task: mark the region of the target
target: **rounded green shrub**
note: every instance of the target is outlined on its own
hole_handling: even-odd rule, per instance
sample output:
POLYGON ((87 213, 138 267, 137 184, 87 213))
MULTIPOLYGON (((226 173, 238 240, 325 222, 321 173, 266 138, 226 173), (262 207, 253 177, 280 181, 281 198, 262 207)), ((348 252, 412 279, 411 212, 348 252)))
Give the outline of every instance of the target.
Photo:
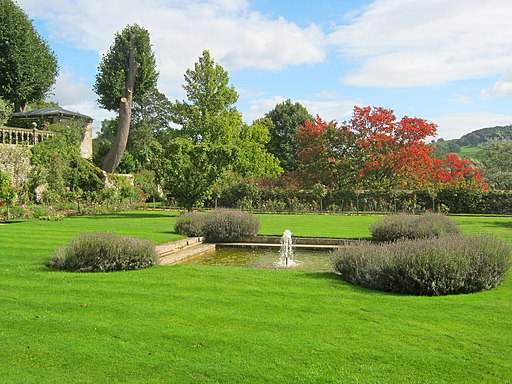
POLYGON ((460 229, 456 223, 445 215, 433 213, 427 213, 422 215, 399 214, 386 216, 386 217, 370 226, 370 230, 373 240, 382 241, 394 241, 402 239, 411 239, 436 238, 448 234, 456 234, 460 233, 460 229))
POLYGON ((441 295, 467 293, 487 290, 496 286, 504 279, 511 264, 511 249, 509 244, 496 238, 478 235, 448 235, 443 237, 414 240, 402 240, 392 243, 373 244, 365 241, 356 246, 340 248, 333 256, 335 270, 343 280, 372 289, 417 295, 441 295))
POLYGON ((204 234, 203 228, 206 220, 206 215, 201 213, 193 212, 189 212, 181 215, 176 218, 175 225, 174 229, 176 233, 184 235, 190 237, 194 237, 203 236, 204 234))
POLYGON ((55 255, 50 262, 49 266, 54 268, 77 272, 105 272, 123 270, 136 270, 150 267, 155 264, 156 256, 155 246, 151 242, 130 237, 123 237, 112 233, 102 232, 97 233, 88 233, 82 234, 73 239, 68 247, 58 249, 55 255))
POLYGON ((224 210, 216 210, 208 214, 203 229, 205 238, 207 242, 234 242, 249 236, 254 236, 258 234, 260 224, 257 217, 247 212, 224 210))

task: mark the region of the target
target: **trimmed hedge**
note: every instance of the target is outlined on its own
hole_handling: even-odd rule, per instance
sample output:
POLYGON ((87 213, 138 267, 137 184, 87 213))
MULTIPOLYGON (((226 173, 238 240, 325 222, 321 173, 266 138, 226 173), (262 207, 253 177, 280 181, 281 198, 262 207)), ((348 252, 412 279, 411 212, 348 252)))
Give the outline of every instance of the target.
POLYGON ((55 255, 49 263, 49 266, 58 269, 76 272, 104 272, 124 270, 136 270, 150 267, 155 264, 156 252, 154 244, 148 241, 138 239, 130 237, 122 237, 112 233, 102 232, 96 233, 88 233, 82 234, 73 239, 68 247, 58 249, 55 255))
POLYGON ((459 227, 453 220, 442 214, 427 213, 422 215, 399 214, 386 216, 385 218, 371 225, 370 230, 373 240, 382 241, 395 241, 401 239, 414 239, 438 237, 447 234, 456 234, 460 233, 459 227))
POLYGON ((509 243, 487 236, 449 235, 444 237, 415 240, 403 240, 393 243, 373 244, 364 242, 356 246, 340 248, 333 256, 335 270, 345 281, 368 288, 385 291, 429 296, 468 293, 491 289, 496 286, 504 279, 511 264, 511 249, 509 243))
MULTIPOLYGON (((512 191, 486 191, 463 189, 443 189, 437 190, 434 197, 427 191, 372 191, 330 190, 322 200, 324 210, 332 212, 362 211, 375 212, 410 212, 431 210, 453 213, 495 214, 512 213, 512 191)), ((296 185, 280 186, 270 186, 263 184, 250 183, 245 181, 232 185, 223 192, 217 203, 224 207, 267 212, 308 212, 320 210, 320 201, 313 191, 296 185)), ((215 201, 211 200, 209 206, 214 207, 215 201)))
POLYGON ((249 236, 254 236, 258 234, 260 224, 257 217, 249 213, 240 211, 220 210, 216 210, 207 215, 203 228, 203 232, 207 242, 234 242, 249 236))

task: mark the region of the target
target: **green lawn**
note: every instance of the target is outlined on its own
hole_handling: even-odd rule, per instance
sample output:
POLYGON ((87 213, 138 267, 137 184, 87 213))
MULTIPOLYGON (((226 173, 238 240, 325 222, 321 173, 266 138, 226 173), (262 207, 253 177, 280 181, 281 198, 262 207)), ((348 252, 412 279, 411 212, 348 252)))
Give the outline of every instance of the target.
MULTIPOLYGON (((51 271, 44 266, 56 247, 64 245, 76 234, 83 231, 106 230, 149 239, 159 244, 178 238, 172 231, 173 213, 137 212, 99 217, 69 218, 59 222, 28 221, 0 226, 0 383, 510 383, 512 367, 512 277, 495 290, 475 294, 444 297, 415 297, 371 291, 343 283, 334 274, 185 265, 127 272, 82 274, 51 271)), ((369 237, 367 228, 375 216, 261 215, 261 233, 278 235, 287 228, 299 236, 369 237)), ((455 217, 465 231, 492 233, 512 243, 512 218, 455 217)))

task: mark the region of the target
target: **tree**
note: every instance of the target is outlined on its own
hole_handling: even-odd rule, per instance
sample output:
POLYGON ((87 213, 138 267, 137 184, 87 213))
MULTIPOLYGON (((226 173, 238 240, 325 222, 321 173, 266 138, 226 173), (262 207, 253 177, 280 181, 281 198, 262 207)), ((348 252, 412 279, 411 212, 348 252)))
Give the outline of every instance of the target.
POLYGON ((327 122, 318 116, 314 121, 306 121, 297 134, 297 145, 299 164, 297 172, 302 184, 307 187, 311 187, 318 183, 334 189, 353 189, 358 181, 357 177, 361 164, 359 149, 355 144, 356 138, 355 134, 347 124, 338 125, 336 121, 327 122))
POLYGON ((265 117, 273 121, 273 125, 270 131, 271 138, 267 146, 268 151, 276 156, 280 160, 282 168, 286 171, 293 171, 297 169, 298 159, 298 152, 296 140, 297 133, 300 127, 304 125, 306 121, 313 121, 314 119, 303 105, 297 102, 293 104, 289 98, 285 102, 277 104, 274 109, 267 113, 265 117))
POLYGON ((44 99, 55 82, 58 71, 57 59, 55 54, 37 32, 25 12, 13 0, 0 0, 0 96, 12 103, 16 112, 24 111, 27 103, 44 99))
POLYGON ((356 145, 360 148, 362 164, 359 175, 364 188, 373 189, 386 189, 405 188, 418 189, 428 180, 431 155, 434 150, 424 140, 429 136, 435 136, 437 127, 435 124, 420 118, 413 118, 405 116, 398 122, 393 111, 379 107, 359 107, 355 106, 352 118, 348 123, 357 138, 356 145))
POLYGON ((5 101, 1 98, 0 99, 0 126, 3 126, 9 119, 12 114, 12 107, 5 101))
POLYGON ((251 126, 245 126, 240 135, 240 145, 238 149, 238 155, 233 166, 233 170, 239 175, 243 177, 255 178, 264 177, 277 177, 282 173, 282 169, 279 165, 279 160, 272 154, 267 151, 265 146, 270 139, 269 128, 273 126, 272 120, 266 118, 255 120, 251 126))
POLYGON ((194 206, 201 206, 210 196, 213 186, 220 178, 234 157, 227 147, 222 145, 213 145, 206 143, 197 143, 182 137, 178 137, 167 144, 163 153, 155 162, 155 168, 161 171, 157 173, 158 179, 165 192, 188 210, 191 211, 194 206))
MULTIPOLYGON (((152 159, 156 154, 156 149, 159 145, 167 142, 173 137, 174 131, 171 127, 171 104, 165 95, 161 93, 155 88, 149 91, 135 103, 133 105, 130 131, 127 142, 126 149, 116 170, 120 173, 133 173, 149 167, 152 159)), ((93 141, 94 149, 94 162, 100 167, 101 161, 111 148, 116 135, 118 124, 118 118, 102 120, 100 131, 97 136, 93 141)))
POLYGON ((242 128, 242 116, 234 105, 238 99, 238 95, 234 87, 229 85, 229 76, 226 70, 212 59, 209 51, 205 50, 197 63, 194 64, 194 69, 188 69, 185 74, 185 82, 183 86, 189 101, 176 101, 173 105, 172 121, 181 126, 181 130, 184 136, 196 143, 204 142, 211 143, 233 143, 239 135, 242 128))
POLYGON ((277 175, 280 171, 276 159, 265 151, 264 145, 268 139, 268 127, 264 124, 258 123, 248 126, 242 122, 242 116, 235 106, 238 96, 234 87, 229 84, 229 76, 226 70, 214 61, 208 51, 203 51, 199 61, 194 64, 194 68, 186 70, 184 87, 188 100, 175 102, 172 106, 172 121, 180 127, 163 147, 160 157, 153 167, 164 190, 190 210, 193 206, 201 205, 210 196, 215 185, 221 185, 220 179, 224 177, 227 171, 235 171, 247 176, 262 176, 277 175))
POLYGON ((432 159, 430 166, 430 173, 427 181, 425 184, 427 188, 453 188, 479 190, 488 190, 489 186, 482 177, 482 171, 477 168, 474 163, 469 160, 461 159, 455 154, 448 154, 445 160, 432 159))
POLYGON ((189 101, 176 101, 172 107, 172 121, 181 126, 176 138, 172 139, 165 145, 160 157, 155 162, 157 177, 165 191, 190 210, 193 206, 202 204, 209 196, 213 186, 226 170, 231 167, 237 156, 239 140, 243 126, 241 115, 233 105, 239 97, 233 86, 230 86, 228 73, 212 59, 208 51, 204 51, 193 69, 186 70, 184 87, 189 101))
POLYGON ((404 117, 398 122, 392 111, 383 108, 359 107, 355 106, 352 119, 339 125, 335 121, 327 123, 319 117, 313 122, 307 122, 299 131, 297 136, 300 162, 299 174, 311 185, 318 182, 337 189, 397 189, 409 188, 416 189, 426 182, 430 169, 430 156, 434 149, 425 142, 425 138, 435 134, 436 125, 423 119, 404 117))
POLYGON ((133 101, 138 102, 149 91, 155 89, 158 76, 154 54, 151 48, 149 32, 145 29, 135 24, 127 27, 115 36, 114 43, 103 57, 98 69, 94 90, 99 95, 98 102, 105 109, 118 112, 118 128, 111 148, 102 161, 101 166, 106 172, 114 172, 121 160, 127 144, 129 134, 132 108, 133 101))
POLYGON ((487 142, 477 154, 480 166, 486 181, 489 183, 492 188, 503 190, 512 190, 512 139, 504 140, 498 140, 494 139, 487 142))
POLYGON ((14 203, 16 199, 17 193, 17 189, 12 185, 10 175, 1 171, 0 172, 0 207, 7 206, 7 218, 9 221, 9 209, 14 203))

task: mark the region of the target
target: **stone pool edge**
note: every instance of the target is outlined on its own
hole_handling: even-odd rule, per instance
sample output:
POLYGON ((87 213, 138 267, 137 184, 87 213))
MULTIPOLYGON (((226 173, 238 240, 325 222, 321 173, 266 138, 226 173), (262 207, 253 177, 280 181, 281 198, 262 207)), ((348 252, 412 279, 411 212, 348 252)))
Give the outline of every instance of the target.
MULTIPOLYGON (((218 247, 229 248, 250 248, 255 249, 259 248, 266 249, 279 249, 281 237, 277 236, 254 236, 246 238, 239 242, 233 243, 204 243, 204 237, 193 237, 180 240, 162 245, 156 247, 157 259, 159 265, 172 265, 177 264, 184 260, 207 252, 213 252, 218 247)), ((353 240, 329 238, 302 238, 298 237, 294 239, 294 248, 298 250, 309 250, 313 251, 320 250, 324 251, 337 249, 341 246, 346 246, 358 242, 358 240, 353 240)))

